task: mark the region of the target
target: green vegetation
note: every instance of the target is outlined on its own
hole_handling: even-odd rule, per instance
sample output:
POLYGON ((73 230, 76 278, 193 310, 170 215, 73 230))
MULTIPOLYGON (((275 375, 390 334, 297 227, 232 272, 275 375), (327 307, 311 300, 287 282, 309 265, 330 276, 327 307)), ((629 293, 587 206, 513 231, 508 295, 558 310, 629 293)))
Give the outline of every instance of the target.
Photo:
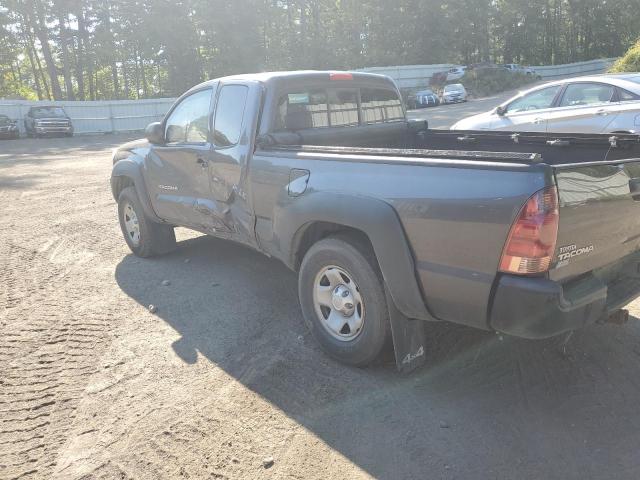
MULTIPOLYGON (((34 96, 45 99, 96 99, 174 96, 203 79, 235 73, 282 69, 335 69, 412 64, 496 62, 535 65, 561 63, 623 55, 640 33, 639 0, 431 0, 23 0, 0 0, 0 97, 34 96)), ((477 86, 481 91, 492 91, 503 80, 487 79, 487 87, 477 86)))
POLYGON ((640 38, 627 52, 627 53, 614 64, 610 70, 612 73, 631 72, 640 72, 640 38))
POLYGON ((527 85, 536 81, 536 76, 517 72, 511 72, 503 68, 481 68, 467 71, 461 80, 468 92, 476 96, 487 96, 499 93, 507 90, 516 89, 527 85))

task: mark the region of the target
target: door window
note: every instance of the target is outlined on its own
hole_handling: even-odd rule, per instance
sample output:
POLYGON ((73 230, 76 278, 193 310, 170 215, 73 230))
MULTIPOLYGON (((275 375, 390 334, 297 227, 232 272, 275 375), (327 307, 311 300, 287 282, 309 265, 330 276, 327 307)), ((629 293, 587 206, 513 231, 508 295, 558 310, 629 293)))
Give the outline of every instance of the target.
POLYGON ((563 95, 560 107, 577 106, 584 106, 611 102, 615 92, 615 87, 610 85, 595 83, 577 83, 568 85, 563 95))
POLYGON ((559 85, 541 89, 523 96, 515 100, 508 105, 507 112, 512 113, 543 109, 552 108, 554 100, 561 87, 559 85))
POLYGON ((165 132, 165 138, 167 143, 205 143, 208 141, 209 127, 209 117, 212 89, 207 89, 195 93, 182 100, 172 112, 166 121, 165 132))
POLYGON ((637 95, 626 90, 618 88, 618 95, 619 101, 630 101, 639 100, 640 96, 637 95))
POLYGON ((221 147, 229 147, 235 145, 239 142, 248 92, 248 87, 244 85, 224 85, 220 91, 216 108, 213 139, 216 146, 221 147))

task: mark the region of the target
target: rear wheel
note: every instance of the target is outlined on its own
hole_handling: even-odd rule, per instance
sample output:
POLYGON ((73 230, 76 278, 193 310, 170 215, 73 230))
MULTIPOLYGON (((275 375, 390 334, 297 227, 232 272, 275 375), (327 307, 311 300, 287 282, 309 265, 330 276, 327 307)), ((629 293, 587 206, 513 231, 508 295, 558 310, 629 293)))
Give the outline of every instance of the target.
POLYGON ((338 360, 349 365, 364 366, 373 362, 382 351, 390 331, 388 314, 383 285, 375 257, 369 246, 350 237, 326 238, 313 245, 304 257, 299 274, 299 297, 304 317, 314 336, 327 353, 338 360))
POLYGON ((141 257, 148 257, 167 253, 173 250, 176 245, 175 235, 173 226, 153 222, 145 214, 134 187, 125 187, 120 194, 118 201, 118 210, 120 226, 126 242, 133 253, 141 257))

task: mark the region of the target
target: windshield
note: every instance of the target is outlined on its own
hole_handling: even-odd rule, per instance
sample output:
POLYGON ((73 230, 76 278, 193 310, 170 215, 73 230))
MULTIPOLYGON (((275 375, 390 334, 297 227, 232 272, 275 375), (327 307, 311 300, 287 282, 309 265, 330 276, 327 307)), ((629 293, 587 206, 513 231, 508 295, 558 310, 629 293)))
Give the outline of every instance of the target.
POLYGON ((66 114, 62 107, 40 107, 38 108, 34 109, 30 112, 34 118, 48 118, 52 117, 59 118, 67 118, 66 114))
POLYGON ((453 84, 445 86, 444 90, 445 92, 456 91, 463 91, 464 89, 464 87, 460 84, 453 84))

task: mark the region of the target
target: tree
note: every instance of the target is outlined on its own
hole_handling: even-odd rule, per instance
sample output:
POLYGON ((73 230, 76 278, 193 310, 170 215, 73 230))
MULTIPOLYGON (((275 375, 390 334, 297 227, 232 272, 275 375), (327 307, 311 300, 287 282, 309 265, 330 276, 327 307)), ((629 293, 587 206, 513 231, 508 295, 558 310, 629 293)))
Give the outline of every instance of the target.
POLYGON ((623 57, 618 60, 611 68, 611 72, 617 73, 622 72, 640 72, 640 38, 626 53, 623 57))
POLYGON ((414 64, 495 62, 533 64, 562 63, 622 55, 637 38, 640 31, 640 0, 225 0, 0 0, 0 78, 3 96, 36 95, 40 98, 71 99, 139 98, 177 95, 203 79, 251 71, 294 69, 348 69, 372 66, 414 64))

